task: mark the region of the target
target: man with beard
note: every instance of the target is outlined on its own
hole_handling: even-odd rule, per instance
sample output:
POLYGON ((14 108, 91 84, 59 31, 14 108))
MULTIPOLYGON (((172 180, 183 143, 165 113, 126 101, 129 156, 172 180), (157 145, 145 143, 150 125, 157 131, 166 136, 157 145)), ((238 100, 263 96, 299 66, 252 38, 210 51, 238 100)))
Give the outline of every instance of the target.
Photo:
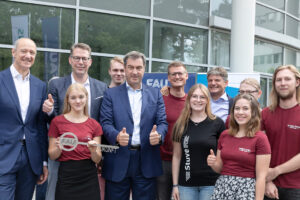
POLYGON ((266 189, 265 190, 266 200, 275 198, 278 199, 291 200, 300 199, 300 120, 300 86, 300 73, 294 66, 290 65, 281 66, 276 69, 273 76, 272 85, 272 90, 270 95, 271 105, 262 111, 262 130, 265 130, 271 146, 272 152, 270 167, 267 177, 266 189))
POLYGON ((226 70, 222 67, 217 67, 210 69, 207 73, 207 77, 208 87, 211 97, 211 105, 212 113, 217 116, 219 117, 225 122, 230 111, 231 106, 233 102, 233 100, 225 91, 226 86, 227 88, 228 82, 228 74, 226 70))

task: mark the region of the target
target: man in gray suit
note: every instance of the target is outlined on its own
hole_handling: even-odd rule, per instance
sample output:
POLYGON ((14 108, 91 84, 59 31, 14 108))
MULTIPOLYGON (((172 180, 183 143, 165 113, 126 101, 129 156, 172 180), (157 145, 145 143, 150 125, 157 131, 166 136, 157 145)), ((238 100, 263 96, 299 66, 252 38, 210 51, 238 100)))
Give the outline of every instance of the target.
MULTIPOLYGON (((65 95, 66 91, 71 84, 76 82, 84 85, 87 90, 89 94, 88 100, 89 108, 89 116, 99 121, 99 112, 101 103, 101 99, 105 90, 107 89, 107 85, 102 82, 92 78, 88 74, 88 70, 92 64, 91 53, 91 49, 88 44, 80 43, 76 43, 71 48, 71 52, 69 58, 69 62, 72 67, 72 72, 70 75, 60 78, 52 80, 49 84, 48 93, 48 99, 44 101, 43 107, 43 111, 47 113, 51 121, 55 116, 62 114, 64 102, 65 95)), ((55 200, 55 188, 56 186, 59 163, 58 161, 53 161, 49 159, 49 174, 51 174, 48 179, 48 185, 46 195, 46 200, 55 200)))

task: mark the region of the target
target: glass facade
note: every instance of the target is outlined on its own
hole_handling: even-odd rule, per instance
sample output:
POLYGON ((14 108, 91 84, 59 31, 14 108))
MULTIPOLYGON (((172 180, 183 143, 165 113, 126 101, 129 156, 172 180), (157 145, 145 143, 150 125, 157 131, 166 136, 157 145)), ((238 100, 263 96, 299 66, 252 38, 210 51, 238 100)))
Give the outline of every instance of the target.
MULTIPOLYGON (((68 61, 69 55, 69 49, 74 42, 83 42, 89 44, 92 48, 92 65, 89 71, 90 76, 109 83, 110 79, 108 73, 109 60, 116 55, 121 56, 132 50, 143 52, 147 58, 147 72, 166 72, 167 65, 174 60, 181 60, 187 67, 189 72, 206 72, 208 67, 223 66, 230 70, 230 30, 216 27, 210 27, 209 22, 210 16, 215 16, 231 21, 232 13, 232 0, 85 0, 33 0, 29 1, 19 0, 0 1, 0 70, 9 67, 12 61, 11 48, 15 38, 27 36, 33 39, 38 47, 36 62, 32 69, 32 73, 45 81, 54 76, 63 76, 72 72, 68 61), (15 32, 18 28, 17 37, 15 32)), ((256 25, 287 38, 300 39, 300 5, 299 0, 256 0, 256 25)), ((254 60, 253 71, 265 73, 262 83, 265 96, 261 98, 261 105, 266 105, 270 79, 275 67, 284 64, 293 64, 300 68, 300 46, 290 46, 284 43, 268 40, 268 36, 263 37, 255 39, 254 60)))

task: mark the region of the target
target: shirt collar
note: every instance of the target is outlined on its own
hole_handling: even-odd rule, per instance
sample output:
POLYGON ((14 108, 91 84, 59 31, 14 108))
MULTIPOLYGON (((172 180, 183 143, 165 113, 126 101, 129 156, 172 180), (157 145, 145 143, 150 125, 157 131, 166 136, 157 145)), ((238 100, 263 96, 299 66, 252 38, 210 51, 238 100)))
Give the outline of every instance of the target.
MULTIPOLYGON (((83 86, 86 87, 90 85, 89 77, 89 75, 87 79, 83 84, 83 86)), ((74 78, 73 73, 71 73, 71 78, 72 84, 77 82, 76 81, 74 78)))
MULTIPOLYGON (((125 84, 126 82, 126 86, 127 90, 131 90, 135 91, 127 82, 126 80, 125 84)), ((142 89, 142 82, 141 85, 140 89, 135 90, 137 91, 141 91, 142 89)))
POLYGON ((228 97, 226 92, 223 93, 223 94, 219 99, 215 100, 212 98, 210 99, 215 102, 222 100, 227 101, 228 101, 228 97))
MULTIPOLYGON (((12 64, 10 68, 11 73, 13 78, 19 79, 23 80, 22 76, 23 75, 19 73, 16 69, 14 65, 12 64)), ((30 70, 29 73, 24 77, 24 81, 28 81, 30 76, 30 70)))

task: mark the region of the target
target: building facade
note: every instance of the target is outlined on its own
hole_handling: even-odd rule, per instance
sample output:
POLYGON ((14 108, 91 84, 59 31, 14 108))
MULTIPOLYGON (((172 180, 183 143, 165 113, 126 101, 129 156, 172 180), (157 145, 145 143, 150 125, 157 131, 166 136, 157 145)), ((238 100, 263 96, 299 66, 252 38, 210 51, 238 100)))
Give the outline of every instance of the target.
MULTIPOLYGON (((19 37, 26 36, 31 38, 37 43, 38 51, 35 65, 32 69, 32 74, 47 82, 52 76, 63 76, 71 72, 68 62, 69 48, 75 42, 83 42, 91 45, 93 62, 89 75, 95 78, 109 83, 108 67, 110 59, 117 55, 122 56, 129 51, 136 50, 144 53, 147 58, 147 72, 166 72, 167 66, 172 60, 179 60, 186 64, 189 72, 206 72, 210 67, 222 66, 230 71, 231 47, 231 42, 232 0, 227 0, 8 0, 0 2, 0 70, 8 68, 12 61, 11 50, 14 40, 19 37)), ((255 2, 255 30, 253 67, 250 71, 261 73, 261 84, 263 91, 261 101, 262 107, 267 104, 268 96, 271 86, 271 75, 277 66, 285 64, 292 64, 300 68, 300 0, 249 0, 255 2)))

